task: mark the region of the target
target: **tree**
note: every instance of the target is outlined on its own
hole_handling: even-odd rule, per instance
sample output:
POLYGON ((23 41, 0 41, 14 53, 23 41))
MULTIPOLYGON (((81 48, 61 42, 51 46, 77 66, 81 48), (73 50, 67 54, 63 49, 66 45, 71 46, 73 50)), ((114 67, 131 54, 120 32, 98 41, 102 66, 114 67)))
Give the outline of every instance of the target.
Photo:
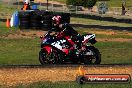
POLYGON ((66 3, 68 5, 81 6, 88 7, 92 7, 96 4, 97 0, 67 0, 66 3))
POLYGON ((76 5, 76 0, 66 0, 66 4, 69 5, 76 5))
POLYGON ((83 6, 86 7, 92 7, 96 4, 97 0, 84 0, 84 2, 83 6))

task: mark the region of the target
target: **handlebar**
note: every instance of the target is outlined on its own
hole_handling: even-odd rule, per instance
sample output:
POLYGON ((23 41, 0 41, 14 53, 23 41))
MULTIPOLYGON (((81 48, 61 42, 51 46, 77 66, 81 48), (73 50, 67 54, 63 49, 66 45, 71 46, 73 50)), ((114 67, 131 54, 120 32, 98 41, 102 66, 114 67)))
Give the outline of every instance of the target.
MULTIPOLYGON (((61 36, 64 32, 66 29, 65 27, 65 29, 58 33, 53 36, 60 37, 61 37, 61 36)), ((48 34, 49 36, 51 32, 52 34, 52 30, 50 30, 44 35, 45 38, 48 34)))

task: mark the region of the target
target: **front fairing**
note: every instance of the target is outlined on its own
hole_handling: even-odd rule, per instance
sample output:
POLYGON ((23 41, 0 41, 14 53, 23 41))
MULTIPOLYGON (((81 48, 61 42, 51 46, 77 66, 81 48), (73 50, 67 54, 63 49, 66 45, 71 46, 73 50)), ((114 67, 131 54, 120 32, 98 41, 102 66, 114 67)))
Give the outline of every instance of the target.
POLYGON ((45 37, 41 42, 41 44, 50 44, 54 42, 55 40, 56 39, 52 36, 47 36, 49 37, 45 37))

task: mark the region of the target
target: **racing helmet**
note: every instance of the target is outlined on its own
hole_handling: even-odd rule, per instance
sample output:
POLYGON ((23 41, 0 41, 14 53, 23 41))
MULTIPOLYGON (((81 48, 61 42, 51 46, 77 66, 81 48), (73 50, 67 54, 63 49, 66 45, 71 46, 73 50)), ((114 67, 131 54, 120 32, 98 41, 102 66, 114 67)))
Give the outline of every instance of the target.
POLYGON ((24 0, 25 5, 26 4, 30 4, 30 0, 24 0))
POLYGON ((60 24, 62 20, 62 17, 58 15, 57 16, 53 16, 53 18, 52 19, 54 24, 60 24))

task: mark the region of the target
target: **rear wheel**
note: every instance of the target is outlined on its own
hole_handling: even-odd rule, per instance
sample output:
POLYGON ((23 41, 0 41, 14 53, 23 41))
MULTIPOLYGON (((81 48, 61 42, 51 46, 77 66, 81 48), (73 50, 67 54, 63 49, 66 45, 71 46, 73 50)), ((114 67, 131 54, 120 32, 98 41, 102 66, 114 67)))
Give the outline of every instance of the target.
POLYGON ((41 50, 39 53, 39 60, 42 65, 49 64, 57 64, 58 62, 58 58, 57 51, 56 53, 54 49, 49 55, 48 52, 45 50, 41 50))
POLYGON ((101 62, 101 55, 98 49, 93 46, 89 46, 88 48, 87 46, 87 49, 85 53, 84 54, 84 59, 83 57, 84 63, 85 64, 100 64, 101 62))

